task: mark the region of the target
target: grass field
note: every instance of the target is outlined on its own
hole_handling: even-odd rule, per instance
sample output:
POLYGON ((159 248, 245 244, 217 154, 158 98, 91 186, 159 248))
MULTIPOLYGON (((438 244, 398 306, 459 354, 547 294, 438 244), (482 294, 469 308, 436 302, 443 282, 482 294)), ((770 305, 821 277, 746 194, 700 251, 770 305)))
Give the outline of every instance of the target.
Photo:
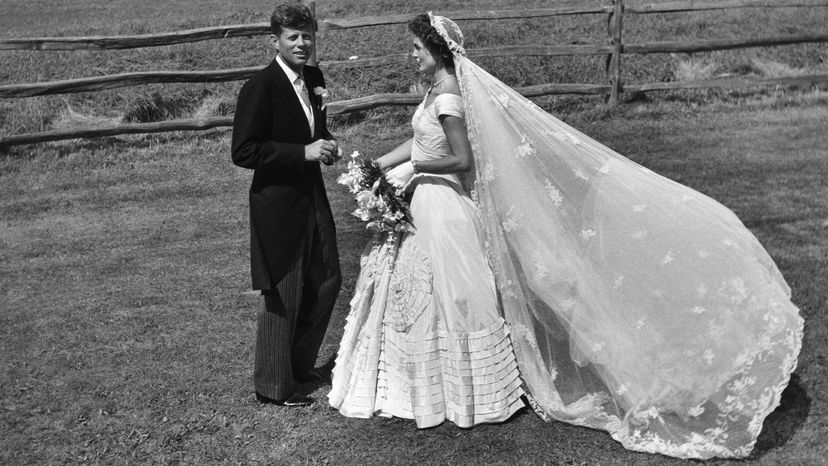
MULTIPOLYGON (((5 157, 0 163, 2 284, 2 361, 0 462, 7 464, 83 462, 228 462, 315 463, 473 463, 664 464, 666 458, 624 451, 604 433, 555 423, 546 425, 531 413, 522 413, 508 424, 463 430, 447 425, 421 432, 405 421, 346 419, 321 404, 309 409, 287 410, 259 406, 253 399, 251 377, 254 317, 259 297, 248 294, 246 190, 250 174, 229 164, 227 133, 218 131, 197 139, 177 135, 56 144, 5 157)), ((715 197, 734 209, 767 247, 793 288, 793 297, 806 319, 806 340, 794 381, 784 395, 782 408, 768 419, 754 459, 761 464, 815 464, 828 453, 823 441, 828 432, 825 358, 828 323, 824 314, 828 268, 826 160, 828 102, 824 97, 777 108, 761 101, 751 106, 710 105, 705 107, 642 105, 602 119, 571 117, 578 127, 645 165, 715 197)), ((336 169, 326 173, 338 223, 345 282, 318 364, 329 363, 335 352, 366 233, 348 214, 351 200, 332 182, 336 169)), ((347 148, 390 147, 407 133, 404 127, 382 133, 382 121, 373 119, 338 130, 347 148)), ((322 384, 314 392, 321 398, 329 387, 322 384)))
MULTIPOLYGON (((346 419, 322 403, 307 409, 290 410, 256 404, 252 390, 253 340, 259 297, 249 291, 247 193, 251 174, 230 164, 228 131, 215 130, 197 135, 183 133, 73 141, 15 148, 0 157, 0 406, 0 464, 122 463, 423 464, 683 464, 678 460, 626 451, 604 433, 557 423, 546 424, 529 411, 521 413, 508 423, 465 430, 447 425, 419 432, 410 421, 346 419)), ((751 93, 702 92, 667 95, 606 110, 594 99, 545 99, 542 103, 579 129, 654 170, 710 195, 734 210, 776 259, 807 322, 800 363, 778 409, 769 417, 749 464, 824 464, 828 453, 828 348, 828 286, 828 94, 815 90, 773 90, 751 93)), ((240 7, 223 1, 176 2, 72 1, 0 2, 0 32, 4 36, 139 32, 263 20, 271 6, 267 1, 240 7)), ((129 69, 210 68, 259 65, 267 59, 260 40, 241 40, 228 45, 209 43, 144 51, 70 54, 4 53, 0 82, 9 83, 129 69)), ((0 102, 0 130, 16 132, 67 123, 66 105, 85 116, 119 118, 119 113, 140 108, 141 97, 153 88, 175 103, 168 108, 188 115, 207 101, 231 102, 238 84, 233 85, 146 87, 108 93, 0 102)), ((343 166, 325 171, 336 220, 345 280, 318 363, 329 369, 341 332, 367 231, 349 215, 352 200, 333 181, 343 166)), ((346 148, 378 155, 408 136, 410 110, 382 110, 331 123, 346 148)), ((415 76, 408 70, 330 73, 331 89, 340 97, 391 89, 404 92, 415 76)), ((342 34, 340 56, 400 51, 403 30, 390 28, 386 35, 342 34)), ((320 10, 337 16, 423 10, 426 2, 320 2, 320 10)), ((817 69, 828 62, 824 48, 801 47, 755 51, 767 61, 801 69, 817 69)), ((536 23, 502 27, 472 26, 469 40, 539 40, 545 36, 536 23)), ((725 34, 737 18, 696 15, 679 30, 666 19, 646 34, 689 34, 702 23, 711 35, 725 34)), ((726 69, 752 57, 746 54, 669 58, 641 73, 677 72, 679 62, 699 61, 726 69)), ((825 12, 768 20, 767 31, 825 28, 825 12)), ((539 68, 526 79, 539 80, 554 69, 575 77, 589 76, 587 65, 552 60, 537 65, 529 61, 513 68, 539 68)), ((503 2, 442 2, 430 4, 433 9, 506 8, 503 2)), ((554 25, 561 43, 574 38, 587 27, 576 21, 554 25)), ((515 85, 513 70, 494 60, 490 69, 515 85)), ((761 30, 763 15, 738 22, 748 32, 761 30)), ((329 384, 307 387, 322 400, 329 384)))

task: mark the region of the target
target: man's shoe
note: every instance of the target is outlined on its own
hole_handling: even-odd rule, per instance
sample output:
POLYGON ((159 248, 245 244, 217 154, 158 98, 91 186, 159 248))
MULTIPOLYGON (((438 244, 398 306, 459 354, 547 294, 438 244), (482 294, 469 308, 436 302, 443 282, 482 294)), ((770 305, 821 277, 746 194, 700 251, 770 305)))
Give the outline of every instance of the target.
POLYGON ((294 379, 296 383, 303 384, 307 383, 323 381, 323 377, 318 371, 314 369, 309 370, 300 372, 294 374, 294 379))
POLYGON ((256 397, 257 401, 267 404, 273 404, 278 406, 291 407, 304 407, 312 405, 315 401, 313 398, 302 395, 296 394, 291 395, 286 398, 278 400, 264 396, 257 392, 256 397))

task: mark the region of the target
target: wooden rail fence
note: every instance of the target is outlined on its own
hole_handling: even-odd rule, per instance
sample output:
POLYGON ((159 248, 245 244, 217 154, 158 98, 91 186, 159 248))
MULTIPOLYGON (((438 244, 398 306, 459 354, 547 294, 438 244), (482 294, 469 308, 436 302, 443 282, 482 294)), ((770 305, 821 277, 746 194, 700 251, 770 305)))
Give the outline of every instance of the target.
MULTIPOLYGON (((610 0, 609 4, 602 6, 563 5, 550 8, 515 10, 439 12, 455 20, 523 19, 574 15, 603 14, 607 16, 608 44, 515 46, 469 49, 467 54, 473 58, 487 57, 596 55, 606 57, 607 85, 569 83, 545 84, 516 89, 527 97, 566 94, 606 95, 610 105, 616 105, 622 92, 647 92, 683 89, 719 88, 778 85, 809 85, 828 82, 828 73, 774 78, 727 77, 683 82, 665 82, 625 85, 621 81, 622 59, 624 54, 685 53, 804 43, 827 43, 828 33, 814 33, 739 39, 719 39, 684 42, 677 41, 630 44, 623 42, 623 19, 625 14, 650 14, 744 8, 827 7, 828 0, 730 0, 708 1, 685 0, 652 4, 629 4, 622 0, 610 0)), ((55 37, 0 39, 0 50, 62 51, 73 50, 110 50, 162 46, 207 40, 269 35, 269 22, 193 29, 167 33, 124 36, 55 37)), ((146 71, 46 82, 0 85, 0 98, 16 98, 95 91, 156 83, 222 82, 247 79, 262 67, 250 67, 208 71, 146 71)), ((67 139, 172 131, 195 130, 232 126, 232 116, 193 120, 178 120, 148 123, 120 124, 92 128, 59 130, 0 137, 0 147, 67 139)), ((392 105, 417 105, 421 98, 413 95, 391 94, 376 94, 329 104, 329 116, 392 105)), ((327 31, 407 23, 411 15, 389 15, 346 19, 326 19, 318 21, 318 31, 327 31)), ((404 62, 409 54, 400 54, 345 60, 318 61, 322 68, 379 66, 404 62)))

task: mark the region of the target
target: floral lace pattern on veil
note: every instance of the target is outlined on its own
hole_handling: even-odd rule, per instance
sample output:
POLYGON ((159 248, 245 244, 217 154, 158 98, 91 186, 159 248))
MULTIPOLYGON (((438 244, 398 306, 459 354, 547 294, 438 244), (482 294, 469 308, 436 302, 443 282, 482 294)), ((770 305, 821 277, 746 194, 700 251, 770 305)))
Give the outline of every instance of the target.
POLYGON ((466 51, 463 47, 464 41, 464 37, 460 28, 452 21, 445 17, 432 15, 432 12, 428 12, 428 14, 431 24, 444 40, 446 41, 449 48, 455 55, 465 55, 466 51))

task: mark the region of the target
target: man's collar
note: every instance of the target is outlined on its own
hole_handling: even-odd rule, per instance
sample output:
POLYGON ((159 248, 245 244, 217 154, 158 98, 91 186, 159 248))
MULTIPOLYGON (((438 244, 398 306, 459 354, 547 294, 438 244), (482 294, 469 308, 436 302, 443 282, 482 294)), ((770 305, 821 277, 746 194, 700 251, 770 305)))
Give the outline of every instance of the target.
POLYGON ((278 52, 276 56, 276 61, 283 70, 291 83, 294 83, 299 76, 300 78, 300 74, 299 74, 287 65, 287 64, 278 52))

